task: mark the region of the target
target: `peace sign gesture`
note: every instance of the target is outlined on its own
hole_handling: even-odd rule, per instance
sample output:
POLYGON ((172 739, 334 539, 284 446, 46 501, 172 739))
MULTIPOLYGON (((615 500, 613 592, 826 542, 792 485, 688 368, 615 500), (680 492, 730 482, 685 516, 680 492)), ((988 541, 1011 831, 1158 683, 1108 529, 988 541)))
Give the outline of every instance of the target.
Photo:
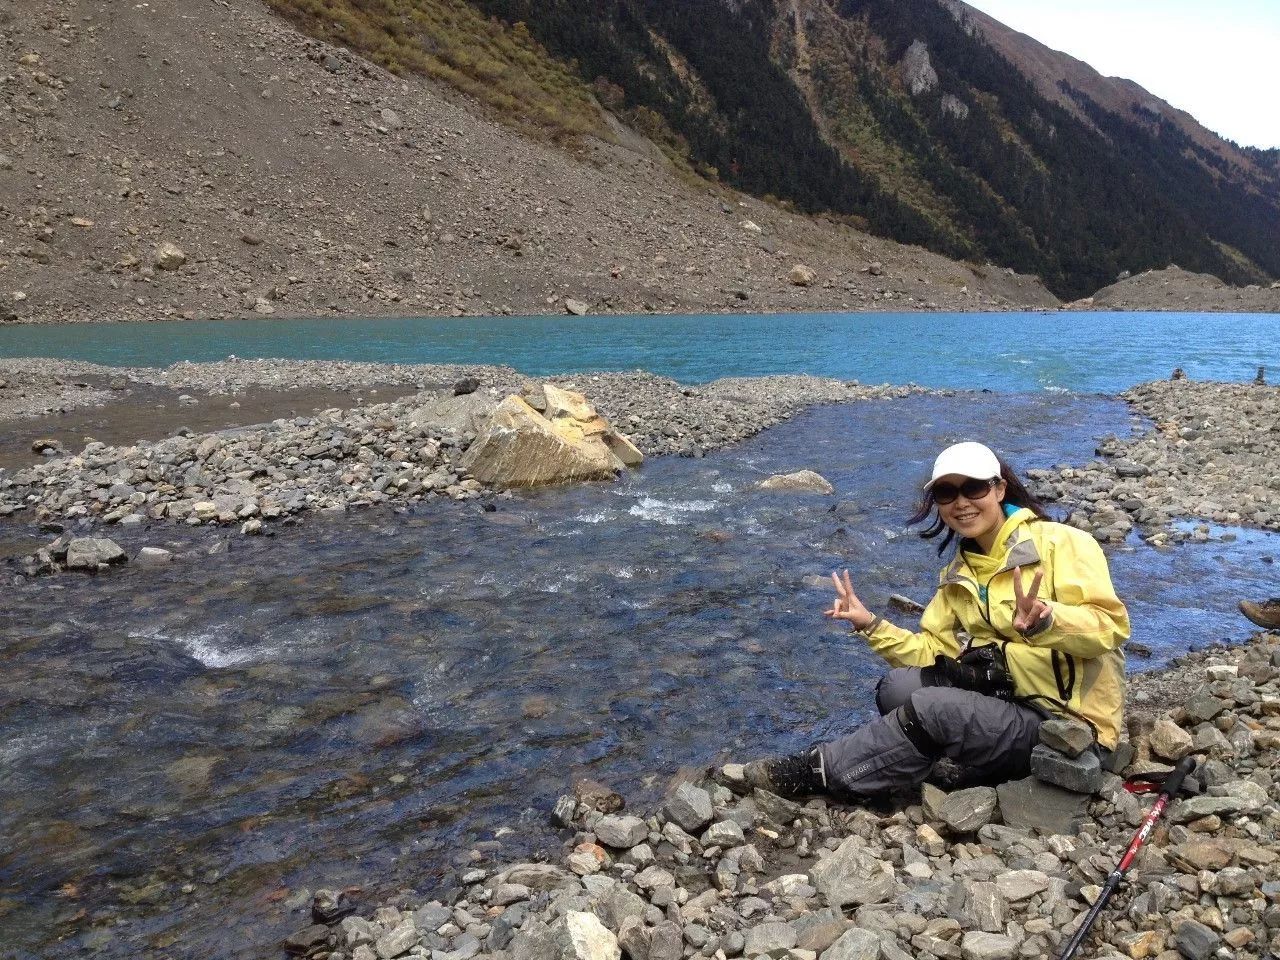
POLYGON ((1037 571, 1028 590, 1024 593, 1021 577, 1021 568, 1015 568, 1013 582, 1015 597, 1015 611, 1013 619, 1013 626, 1020 634, 1027 635, 1039 628, 1051 615, 1052 611, 1048 604, 1037 596, 1043 577, 1043 570, 1037 571))
POLYGON ((848 569, 843 572, 843 579, 834 572, 831 575, 837 595, 830 610, 825 611, 824 615, 829 618, 845 620, 851 624, 855 630, 864 629, 874 621, 875 617, 856 596, 852 586, 848 569))

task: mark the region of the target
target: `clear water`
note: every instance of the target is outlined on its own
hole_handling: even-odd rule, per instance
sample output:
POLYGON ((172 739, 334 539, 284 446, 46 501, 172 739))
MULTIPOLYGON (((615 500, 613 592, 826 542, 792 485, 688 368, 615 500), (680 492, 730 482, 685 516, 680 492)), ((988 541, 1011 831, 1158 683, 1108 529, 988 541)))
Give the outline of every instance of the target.
MULTIPOLYGON (((545 814, 579 774, 609 782, 643 808, 679 767, 784 750, 839 733, 867 717, 881 662, 857 640, 823 620, 829 571, 847 566, 867 603, 881 609, 891 591, 927 599, 940 560, 902 527, 927 460, 938 447, 959 437, 995 436, 1022 469, 1090 458, 1097 434, 1129 431, 1128 409, 1114 400, 1039 392, 879 402, 821 409, 704 460, 657 459, 623 482, 545 491, 505 501, 491 514, 469 505, 426 506, 406 514, 368 511, 283 529, 274 540, 233 538, 230 553, 204 556, 209 537, 165 527, 120 535, 129 547, 168 542, 201 553, 158 571, 127 569, 99 578, 65 577, 8 588, 0 619, 0 825, 0 924, 17 956, 270 956, 279 938, 306 924, 307 890, 361 884, 369 897, 411 886, 429 894, 454 855, 514 824, 495 857, 508 860, 550 840, 545 814), (805 467, 821 471, 837 487, 835 497, 768 494, 753 486, 772 472, 805 467)), ((1253 533, 1234 541, 1159 552, 1135 543, 1112 552, 1113 577, 1134 614, 1135 639, 1154 650, 1137 670, 1195 646, 1248 634, 1233 605, 1242 596, 1273 593, 1277 536, 1253 533)))
POLYGON ((1166 377, 1179 365, 1194 379, 1251 380, 1260 364, 1280 375, 1280 314, 1046 313, 909 313, 577 317, 248 320, 130 324, 12 326, 0 329, 0 356, 46 356, 81 359, 111 365, 164 365, 181 360, 219 360, 227 356, 332 359, 397 362, 507 364, 531 375, 642 368, 693 384, 725 376, 806 373, 868 382, 916 383, 934 387, 1012 391, 1066 389, 1081 392, 1117 392, 1136 383, 1166 377))

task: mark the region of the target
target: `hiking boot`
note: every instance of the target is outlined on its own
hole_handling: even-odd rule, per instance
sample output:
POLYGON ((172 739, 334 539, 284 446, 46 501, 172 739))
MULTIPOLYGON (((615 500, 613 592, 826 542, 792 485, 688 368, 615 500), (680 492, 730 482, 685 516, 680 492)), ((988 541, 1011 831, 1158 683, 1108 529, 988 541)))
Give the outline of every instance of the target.
POLYGON ((825 792, 827 786, 823 761, 820 748, 814 747, 798 754, 754 761, 744 765, 743 775, 747 784, 787 798, 808 796, 825 792))
POLYGON ((1272 598, 1262 602, 1240 601, 1239 606, 1240 612, 1254 624, 1264 629, 1271 630, 1280 630, 1280 598, 1272 598))

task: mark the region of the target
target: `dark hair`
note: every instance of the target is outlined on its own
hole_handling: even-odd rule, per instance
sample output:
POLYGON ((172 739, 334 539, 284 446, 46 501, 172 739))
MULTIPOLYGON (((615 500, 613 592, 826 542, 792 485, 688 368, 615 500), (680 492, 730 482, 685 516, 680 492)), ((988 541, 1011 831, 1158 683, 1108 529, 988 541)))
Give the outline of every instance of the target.
MULTIPOLYGON (((932 516, 932 523, 919 534, 924 539, 930 539, 946 533, 938 547, 938 554, 942 554, 955 538, 955 532, 945 524, 937 510, 931 489, 924 491, 916 512, 909 522, 910 527, 924 522, 932 516)), ((1047 520, 1051 519, 1041 504, 1029 491, 1010 465, 1000 458, 1000 479, 1006 483, 1006 491, 1002 502, 1031 510, 1039 519, 1047 520)))

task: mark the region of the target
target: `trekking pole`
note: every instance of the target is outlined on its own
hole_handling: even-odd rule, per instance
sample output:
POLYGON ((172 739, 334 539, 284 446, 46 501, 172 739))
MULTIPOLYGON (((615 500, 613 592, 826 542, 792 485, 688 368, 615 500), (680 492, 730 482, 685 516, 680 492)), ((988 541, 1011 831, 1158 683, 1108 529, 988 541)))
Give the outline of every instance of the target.
POLYGON ((1140 849, 1169 804, 1181 790, 1184 780, 1195 768, 1195 758, 1186 757, 1166 776, 1161 786, 1157 800, 1134 836, 1117 866, 1109 876, 1086 918, 1061 954, 1058 960, 1070 960, 1077 952, 1088 935, 1095 921, 1125 876, 1140 849))

